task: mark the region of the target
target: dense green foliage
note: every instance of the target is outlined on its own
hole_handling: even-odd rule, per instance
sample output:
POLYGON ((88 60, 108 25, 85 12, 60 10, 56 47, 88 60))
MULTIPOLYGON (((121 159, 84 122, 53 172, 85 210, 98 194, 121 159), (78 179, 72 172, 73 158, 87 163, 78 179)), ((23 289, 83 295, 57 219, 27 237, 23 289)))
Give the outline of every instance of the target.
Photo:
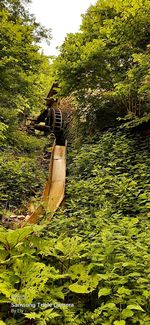
POLYGON ((42 37, 42 30, 43 32, 43 37, 47 37, 46 34, 35 21, 35 19, 30 17, 30 16, 26 10, 20 12, 22 6, 17 6, 17 13, 15 8, 11 8, 11 1, 5 1, 1 13, 1 23, 0 27, 1 31, 1 58, 0 71, 1 95, 0 99, 1 103, 2 129, 2 135, 4 132, 4 137, 8 138, 8 142, 11 137, 12 130, 16 130, 19 122, 25 120, 31 110, 40 110, 41 100, 44 95, 43 88, 46 92, 48 83, 46 69, 48 69, 48 60, 44 55, 39 53, 37 43, 42 37))
POLYGON ((0 98, 0 145, 2 150, 1 157, 1 179, 2 183, 1 192, 2 198, 1 202, 3 207, 12 207, 18 205, 41 187, 41 183, 45 180, 39 157, 47 141, 39 140, 26 134, 26 120, 29 115, 33 115, 44 107, 44 98, 50 86, 50 76, 49 78, 50 68, 48 58, 39 52, 39 43, 43 38, 50 39, 49 32, 37 23, 34 17, 30 15, 27 9, 27 4, 31 1, 9 0, 2 0, 0 4, 0 31, 1 35, 0 40, 1 55, 0 70, 0 83, 1 87, 0 98), (38 166, 41 166, 41 172, 38 172, 38 166))
POLYGON ((108 132, 103 134, 95 144, 85 144, 79 150, 75 149, 70 153, 69 176, 67 187, 67 196, 65 206, 56 215, 50 223, 48 218, 44 222, 45 226, 31 226, 18 230, 9 230, 1 229, 1 302, 3 306, 1 317, 6 324, 24 324, 28 318, 28 324, 34 320, 36 324, 82 324, 145 325, 150 322, 149 310, 149 265, 148 244, 149 232, 148 228, 149 210, 149 193, 150 159, 147 141, 134 139, 122 132, 113 133, 108 132))
POLYGON ((90 127, 94 122, 94 127, 102 128, 106 126, 114 125, 115 117, 124 115, 130 112, 140 116, 149 111, 150 91, 150 80, 149 76, 150 58, 149 50, 150 36, 149 28, 150 4, 150 0, 112 0, 99 0, 95 5, 91 6, 83 17, 79 32, 74 34, 69 33, 60 49, 61 51, 54 65, 57 77, 61 85, 63 94, 68 94, 73 93, 76 97, 78 101, 78 109, 81 116, 86 118, 90 127))
POLYGON ((41 110, 43 103, 42 97, 46 95, 52 76, 52 69, 56 74, 55 78, 59 81, 61 94, 70 95, 62 105, 65 114, 72 110, 73 117, 69 120, 66 133, 75 142, 69 153, 68 166, 68 178, 65 205, 53 216, 49 213, 42 215, 39 221, 40 225, 27 226, 13 230, 0 226, 0 325, 32 324, 69 325, 146 325, 150 323, 149 286, 150 261, 148 251, 149 247, 150 169, 149 139, 133 133, 133 127, 149 122, 149 16, 150 2, 146 0, 113 0, 98 0, 96 6, 91 6, 83 17, 80 33, 69 34, 61 48, 61 53, 51 68, 47 57, 39 52, 39 43, 42 38, 49 38, 48 32, 36 22, 34 17, 29 14, 26 6, 31 0, 1 0, 0 6, 1 12, 1 61, 0 65, 1 101, 0 139, 2 149, 1 162, 1 204, 6 210, 19 209, 22 203, 26 204, 30 196, 37 195, 41 188, 45 178, 42 157, 42 151, 47 141, 27 134, 25 123, 27 117, 41 110), (118 130, 114 128, 106 132, 100 132, 95 129, 116 124, 116 117, 124 115, 130 113, 123 119, 125 123, 118 130))
POLYGON ((47 170, 44 170, 43 161, 42 162, 44 144, 46 144, 46 141, 41 139, 41 140, 30 137, 25 136, 21 133, 20 137, 16 138, 17 144, 17 149, 14 154, 14 146, 12 151, 12 149, 8 149, 3 151, 0 158, 1 189, 0 200, 0 205, 2 209, 11 210, 21 206, 19 204, 24 204, 25 206, 30 197, 38 195, 41 191, 46 180, 47 174, 47 170), (20 144, 21 146, 21 151, 18 150, 20 144), (21 152, 24 150, 24 153, 21 152))

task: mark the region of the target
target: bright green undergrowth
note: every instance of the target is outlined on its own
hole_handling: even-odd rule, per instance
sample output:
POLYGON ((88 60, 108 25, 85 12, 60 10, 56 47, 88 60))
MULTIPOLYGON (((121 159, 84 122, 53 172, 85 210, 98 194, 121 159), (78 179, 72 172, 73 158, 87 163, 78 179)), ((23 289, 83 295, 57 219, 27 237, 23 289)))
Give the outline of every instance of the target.
POLYGON ((133 325, 146 325, 150 323, 149 288, 150 259, 148 253, 149 237, 150 197, 149 193, 150 159, 148 148, 148 141, 144 139, 134 139, 122 132, 108 132, 101 135, 97 144, 85 144, 79 149, 73 149, 69 154, 69 165, 66 201, 65 205, 55 216, 49 224, 48 216, 43 225, 28 226, 22 229, 10 230, 1 229, 1 273, 1 293, 0 297, 2 305, 1 319, 7 324, 31 324, 66 324, 133 325), (22 307, 15 307, 11 304, 22 304, 22 307))
POLYGON ((29 202, 30 197, 38 195, 41 191, 46 180, 47 174, 47 170, 44 165, 42 160, 43 156, 44 148, 48 141, 44 139, 29 135, 23 132, 17 130, 12 133, 9 141, 9 145, 5 143, 3 144, 0 159, 0 173, 1 177, 0 194, 0 205, 1 209, 12 210, 21 206, 25 208, 27 202, 29 202))

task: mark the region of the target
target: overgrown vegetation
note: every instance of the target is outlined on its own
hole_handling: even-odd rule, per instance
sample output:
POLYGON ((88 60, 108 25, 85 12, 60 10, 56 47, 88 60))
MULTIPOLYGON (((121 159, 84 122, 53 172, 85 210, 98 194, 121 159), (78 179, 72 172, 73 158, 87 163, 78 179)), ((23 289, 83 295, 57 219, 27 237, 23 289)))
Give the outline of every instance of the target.
POLYGON ((1 208, 13 209, 18 206, 39 190, 41 190, 41 184, 43 184, 45 179, 44 170, 41 163, 41 155, 47 142, 46 140, 42 140, 32 136, 27 135, 26 130, 26 121, 27 117, 32 116, 44 107, 44 98, 51 82, 49 75, 50 71, 50 65, 47 57, 39 53, 39 43, 44 37, 48 40, 50 36, 48 31, 37 23, 34 17, 30 15, 27 9, 27 4, 31 1, 9 0, 2 0, 0 4, 1 14, 0 12, 1 20, 0 24, 1 36, 0 44, 1 50, 0 77, 1 90, 0 97, 0 135, 1 157, 1 208))
POLYGON ((91 6, 83 18, 80 33, 69 34, 61 48, 61 52, 53 65, 49 66, 48 58, 39 53, 39 42, 43 37, 49 39, 47 31, 36 22, 34 17, 29 15, 25 5, 31 1, 11 0, 2 0, 0 5, 1 9, 1 34, 2 59, 0 64, 1 74, 1 106, 0 137, 2 152, 0 160, 1 164, 2 191, 0 201, 6 212, 19 208, 23 204, 25 208, 29 197, 38 194, 44 182, 45 174, 41 156, 47 140, 26 134, 26 118, 42 109, 43 102, 42 98, 49 87, 54 70, 60 86, 60 93, 66 96, 61 103, 63 112, 66 117, 66 135, 73 143, 68 154, 68 173, 65 204, 51 219, 51 214, 41 216, 39 224, 13 230, 0 226, 0 325, 30 324, 71 325, 146 325, 150 324, 149 283, 150 264, 149 249, 150 185, 149 118, 149 0, 121 0, 109 1, 99 0, 95 6, 91 6), (118 115, 122 125, 116 129, 118 115))
POLYGON ((139 116, 143 116, 143 114, 149 112, 150 92, 149 68, 150 64, 150 56, 149 52, 150 34, 149 32, 150 0, 125 0, 98 0, 96 4, 90 7, 87 12, 83 17, 79 32, 74 34, 70 33, 66 38, 61 48, 60 54, 54 64, 54 72, 55 72, 61 87, 61 93, 67 95, 73 93, 78 102, 78 112, 80 116, 86 118, 87 122, 87 127, 94 132, 95 128, 99 129, 116 124, 116 116, 123 116, 131 112, 139 116))
POLYGON ((25 205, 25 208, 27 202, 31 196, 36 196, 40 193, 43 188, 43 185, 46 180, 47 175, 47 171, 43 162, 43 155, 44 145, 48 142, 41 139, 41 140, 34 138, 25 136, 21 133, 20 138, 16 139, 17 145, 16 151, 14 153, 14 147, 3 151, 0 158, 1 189, 1 197, 0 195, 1 208, 7 210, 12 210, 16 208, 20 208, 20 205, 25 205), (21 146, 21 150, 19 150, 19 146, 21 146))
POLYGON ((1 302, 4 306, 1 315, 6 324, 24 324, 28 318, 28 324, 34 320, 36 324, 86 324, 141 325, 150 323, 149 308, 149 257, 148 253, 149 239, 149 193, 150 159, 147 141, 134 139, 124 132, 105 132, 96 143, 83 145, 79 150, 75 149, 70 153, 69 176, 67 187, 67 194, 65 206, 56 215, 50 223, 48 217, 43 222, 44 226, 31 226, 18 230, 9 230, 1 229, 1 302))

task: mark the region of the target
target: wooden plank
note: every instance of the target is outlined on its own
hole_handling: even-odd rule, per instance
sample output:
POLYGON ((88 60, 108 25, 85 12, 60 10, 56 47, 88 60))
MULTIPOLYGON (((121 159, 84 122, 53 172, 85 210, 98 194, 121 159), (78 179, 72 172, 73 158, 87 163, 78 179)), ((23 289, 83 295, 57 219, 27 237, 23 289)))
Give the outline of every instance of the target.
POLYGON ((67 142, 66 140, 65 146, 59 146, 54 143, 53 146, 50 160, 49 169, 48 179, 45 186, 42 197, 40 206, 29 216, 24 221, 21 226, 23 226, 27 223, 31 223, 32 224, 37 222, 39 218, 39 216, 43 214, 45 211, 48 212, 55 212, 60 205, 64 198, 65 190, 66 167, 66 150, 67 142))
POLYGON ((66 147, 64 146, 56 146, 54 152, 53 167, 51 183, 49 195, 49 198, 47 207, 47 211, 54 212, 55 212, 61 203, 64 197, 65 189, 66 166, 66 147))

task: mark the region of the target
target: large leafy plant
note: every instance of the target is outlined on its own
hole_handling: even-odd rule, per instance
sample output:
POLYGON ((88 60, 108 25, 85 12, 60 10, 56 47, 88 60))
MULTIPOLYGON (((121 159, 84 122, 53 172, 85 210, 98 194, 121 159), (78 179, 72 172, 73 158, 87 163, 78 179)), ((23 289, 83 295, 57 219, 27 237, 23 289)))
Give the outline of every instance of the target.
MULTIPOLYGON (((67 201, 65 207, 64 214, 62 220, 62 211, 57 217, 57 221, 53 220, 50 229, 55 229, 57 224, 57 233, 66 230, 66 235, 75 234, 79 234, 88 245, 88 250, 84 256, 85 262, 89 273, 96 277, 92 279, 97 282, 95 289, 90 294, 90 285, 86 288, 85 281, 80 276, 80 266, 78 266, 78 279, 75 285, 69 287, 76 293, 80 288, 80 283, 81 279, 87 297, 83 303, 80 316, 83 324, 145 324, 149 322, 148 291, 149 255, 148 251, 149 247, 148 243, 149 229, 148 223, 149 215, 149 192, 150 188, 149 179, 150 172, 149 167, 149 161, 150 159, 147 139, 135 138, 127 133, 118 131, 119 132, 107 132, 100 136, 99 141, 95 144, 85 144, 79 149, 74 149, 70 156, 69 173, 69 180, 67 188, 67 201), (87 312, 87 302, 89 307, 87 312)), ((82 277, 87 280, 86 272, 82 277)))

